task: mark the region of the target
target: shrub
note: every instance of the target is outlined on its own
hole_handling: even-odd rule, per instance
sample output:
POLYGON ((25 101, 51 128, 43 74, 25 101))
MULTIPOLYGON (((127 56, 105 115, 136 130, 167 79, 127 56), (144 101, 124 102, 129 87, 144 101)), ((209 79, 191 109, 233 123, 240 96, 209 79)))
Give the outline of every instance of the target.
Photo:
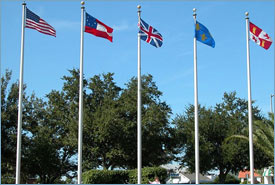
MULTIPOLYGON (((134 170, 90 170, 86 172, 83 173, 83 183, 86 184, 126 184, 124 183, 136 184, 137 182, 137 171, 136 169, 134 170)), ((148 184, 149 182, 154 180, 155 176, 158 176, 161 183, 165 183, 165 181, 168 175, 167 176, 167 172, 164 168, 156 167, 144 167, 146 168, 142 168, 142 184, 148 184)))
POLYGON ((3 174, 1 177, 1 184, 15 184, 15 177, 14 177, 10 174, 3 174))
POLYGON ((248 184, 247 180, 243 180, 245 181, 240 183, 241 184, 248 184))
MULTIPOLYGON (((228 174, 226 177, 224 184, 240 184, 240 180, 235 177, 235 176, 228 174)), ((214 183, 219 183, 219 177, 217 177, 216 179, 215 177, 214 183)))
MULTIPOLYGON (((168 176, 166 169, 159 167, 144 167, 146 168, 142 168, 142 180, 141 184, 148 184, 150 180, 151 181, 154 181, 155 176, 158 176, 161 183, 163 184, 165 183, 168 176)), ((137 184, 137 171, 136 169, 134 170, 130 170, 129 175, 129 183, 132 184, 137 184)))
POLYGON ((83 183, 86 184, 125 184, 125 182, 129 181, 128 178, 128 171, 124 170, 90 170, 84 173, 83 174, 83 183))

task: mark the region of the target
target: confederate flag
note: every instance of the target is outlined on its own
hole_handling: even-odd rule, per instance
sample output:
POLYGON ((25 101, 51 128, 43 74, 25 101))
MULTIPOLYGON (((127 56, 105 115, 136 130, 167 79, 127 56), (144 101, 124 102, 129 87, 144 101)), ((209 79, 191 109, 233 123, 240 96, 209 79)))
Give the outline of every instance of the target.
POLYGON ((112 28, 106 25, 97 19, 87 13, 86 12, 86 17, 85 32, 90 33, 96 36, 100 37, 105 38, 112 42, 113 38, 112 34, 113 30, 112 28))

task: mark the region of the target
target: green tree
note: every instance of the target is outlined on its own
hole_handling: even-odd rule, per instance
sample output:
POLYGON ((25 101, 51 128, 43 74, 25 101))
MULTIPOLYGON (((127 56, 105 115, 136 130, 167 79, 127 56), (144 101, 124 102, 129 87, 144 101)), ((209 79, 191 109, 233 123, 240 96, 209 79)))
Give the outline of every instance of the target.
POLYGON ((37 182, 45 184, 50 184, 60 182, 61 178, 64 176, 71 178, 74 176, 72 173, 76 168, 75 162, 72 161, 72 157, 75 153, 71 147, 66 145, 67 138, 61 130, 62 125, 62 121, 56 122, 53 115, 48 113, 53 113, 51 112, 47 112, 46 103, 40 99, 32 97, 30 102, 32 105, 33 110, 29 116, 33 119, 33 123, 37 125, 30 127, 29 132, 30 143, 26 152, 26 161, 24 165, 25 171, 30 175, 34 177, 39 177, 37 182))
MULTIPOLYGON (((79 77, 79 71, 74 69, 69 71, 69 75, 63 77, 64 83, 61 91, 53 90, 46 96, 46 101, 36 97, 34 93, 30 96, 24 94, 23 105, 22 157, 21 174, 23 183, 30 178, 37 178, 37 182, 42 183, 60 183, 65 175, 68 182, 76 176, 76 162, 75 158, 77 153, 78 123, 79 77)), ((136 78, 132 78, 126 85, 125 90, 116 85, 113 78, 114 73, 106 73, 108 74, 96 75, 88 80, 84 79, 84 88, 83 97, 84 101, 83 160, 83 170, 92 169, 99 167, 106 169, 123 168, 128 168, 132 169, 136 168, 137 152, 137 110, 136 112, 137 98, 136 91, 137 82, 136 78)), ((143 149, 143 166, 156 166, 167 163, 172 160, 177 152, 174 148, 176 142, 174 137, 176 132, 169 122, 171 111, 170 107, 163 101, 160 98, 162 94, 158 89, 151 75, 146 75, 142 77, 142 99, 143 105, 142 109, 143 149)), ((11 84, 9 91, 8 84, 11 77, 11 72, 7 72, 5 77, 2 78, 2 95, 1 99, 2 103, 2 126, 1 131, 2 143, 2 180, 5 176, 5 182, 14 182, 15 170, 15 157, 17 125, 18 83, 11 84)))
MULTIPOLYGON (((118 115, 118 105, 117 101, 119 96, 120 88, 116 86, 113 80, 113 73, 102 74, 103 79, 101 79, 101 75, 96 75, 88 81, 84 76, 83 81, 83 90, 84 88, 83 97, 84 114, 83 119, 83 170, 96 168, 100 166, 107 169, 115 167, 118 160, 123 157, 119 152, 119 139, 118 134, 120 134, 120 124, 118 115)), ((76 153, 78 144, 77 140, 78 136, 78 111, 79 107, 78 103, 79 93, 79 70, 72 69, 74 70, 69 70, 70 74, 62 78, 64 81, 62 92, 54 90, 51 93, 47 95, 48 100, 47 111, 49 116, 48 119, 52 121, 53 125, 57 125, 59 129, 57 131, 64 139, 65 146, 67 146, 66 150, 71 154, 76 153)))
MULTIPOLYGON (((236 173, 249 166, 249 161, 248 142, 241 140, 227 140, 230 136, 239 134, 248 126, 247 109, 247 101, 237 97, 235 92, 231 93, 224 93, 223 102, 216 105, 214 109, 212 108, 199 107, 199 119, 200 165, 200 169, 201 173, 205 173, 210 170, 220 170, 219 179, 219 183, 224 183, 226 177, 229 172, 236 173)), ((181 141, 181 148, 185 155, 184 155, 181 160, 182 165, 188 166, 190 171, 194 172, 195 168, 194 137, 194 108, 191 104, 186 110, 186 112, 182 115, 177 116, 174 121, 178 132, 177 136, 179 136, 181 141)), ((265 158, 260 159, 255 156, 255 168, 260 167, 267 163, 269 159, 265 158)), ((253 118, 255 121, 264 119, 261 115, 259 110, 257 107, 253 107, 253 118)), ((262 156, 263 153, 255 146, 254 155, 257 156, 262 156)))
MULTIPOLYGON (((115 167, 136 169, 137 143, 137 136, 136 132, 137 124, 136 120, 137 116, 136 106, 137 102, 136 88, 137 84, 136 78, 132 78, 128 84, 126 84, 126 88, 122 89, 115 84, 113 77, 113 72, 101 75, 96 75, 88 81, 88 85, 86 89, 87 93, 85 97, 84 119, 83 146, 83 157, 84 171, 98 167, 102 167, 105 169, 114 169, 115 167)), ((143 106, 142 110, 143 122, 143 166, 153 166, 167 163, 173 159, 175 151, 171 145, 172 141, 173 129, 169 124, 169 118, 171 111, 168 105, 160 100, 161 93, 157 88, 152 76, 142 76, 143 92, 142 90, 143 106)))
MULTIPOLYGON (((6 70, 5 74, 1 79, 1 139, 1 181, 4 183, 15 183, 15 177, 16 155, 16 146, 17 142, 16 140, 17 136, 17 132, 18 104, 18 90, 19 90, 17 82, 10 84, 9 85, 12 74, 11 71, 6 70)), ((27 148, 28 138, 26 132, 22 132, 22 163, 24 163, 25 153, 25 148, 27 148)), ((24 115, 29 113, 28 105, 27 104, 29 97, 28 98, 24 92, 23 97, 23 109, 22 111, 24 115)), ((26 128, 27 118, 23 116, 22 125, 23 130, 26 128)), ((25 177, 24 170, 21 175, 23 181, 25 177)), ((27 87, 24 85, 24 90, 27 87)))
MULTIPOLYGON (((47 95, 47 102, 39 107, 43 107, 38 114, 44 116, 38 127, 38 132, 33 135, 33 144, 31 149, 35 152, 37 152, 37 157, 33 159, 31 165, 35 165, 38 159, 44 163, 37 166, 37 169, 32 171, 32 173, 38 173, 39 179, 41 183, 51 183, 60 182, 61 178, 66 176, 68 180, 73 178, 77 175, 76 172, 77 167, 75 158, 77 153, 78 123, 78 105, 79 83, 79 71, 74 69, 69 71, 70 75, 66 76, 63 76, 64 83, 61 91, 53 90, 47 95), (40 148, 45 148, 45 152, 41 152, 40 148), (58 172, 54 169, 58 169, 58 172)), ((84 77, 83 83, 84 89, 87 84, 88 83, 84 77)), ((86 90, 82 93, 86 98, 86 90)))
MULTIPOLYGON (((84 155, 84 165, 85 169, 91 169, 100 166, 106 169, 114 169, 115 167, 136 169, 137 153, 137 90, 137 82, 136 78, 132 78, 126 85, 126 89, 122 89, 115 84, 113 77, 113 72, 101 75, 96 75, 89 80, 87 91, 87 95, 84 119, 84 145, 83 149, 84 155)), ((167 104, 160 100, 161 93, 158 89, 151 75, 142 76, 142 99, 143 105, 142 109, 143 137, 143 166, 156 166, 167 163, 172 160, 176 151, 172 146, 174 130, 169 123, 169 117, 172 111, 167 104)))
POLYGON ((118 162, 123 159, 123 155, 121 151, 122 146, 120 140, 123 135, 122 127, 122 123, 119 111, 120 107, 118 100, 120 94, 121 88, 116 85, 113 78, 114 73, 108 73, 101 75, 96 75, 89 80, 88 89, 91 93, 87 95, 87 104, 85 113, 84 132, 84 163, 86 168, 89 169, 93 168, 95 165, 103 167, 105 169, 112 169, 118 166, 118 162))
MULTIPOLYGON (((61 115, 56 115, 54 111, 51 112, 51 105, 54 96, 53 93, 49 95, 49 104, 45 103, 42 99, 37 98, 34 93, 29 97, 24 92, 23 99, 22 143, 21 168, 21 183, 25 183, 30 178, 37 178, 37 182, 44 183, 51 183, 58 182, 64 176, 71 176, 71 172, 75 170, 75 166, 71 158, 75 151, 66 145, 67 133, 63 132, 62 122, 60 118, 58 122, 55 118, 61 115)), ((15 172, 17 128, 18 104, 18 83, 12 83, 8 91, 11 72, 7 71, 5 76, 1 78, 2 84, 1 90, 2 92, 1 102, 2 101, 1 107, 2 111, 1 117, 2 121, 1 130, 1 160, 2 182, 7 183, 15 183, 15 172)), ((24 85, 24 90, 26 89, 26 85, 24 85)))
MULTIPOLYGON (((143 166, 156 166, 170 162, 174 158, 174 154, 177 153, 173 144, 175 144, 173 140, 174 133, 174 129, 169 122, 169 120, 171 113, 171 109, 165 102, 160 99, 162 92, 158 90, 156 84, 153 80, 152 75, 142 75, 142 90, 141 94, 142 98, 142 150, 143 159, 142 160, 143 166)), ((125 155, 124 156, 123 166, 127 168, 133 169, 137 167, 137 94, 137 78, 132 78, 123 91, 120 98, 121 107, 121 111, 123 119, 123 130, 125 133, 121 143, 124 146, 123 151, 125 155)))
MULTIPOLYGON (((253 144, 264 153, 264 157, 269 159, 269 163, 266 167, 275 165, 274 164, 274 122, 270 113, 268 121, 267 119, 253 121, 253 144)), ((246 127, 241 133, 240 135, 233 135, 227 139, 227 141, 239 139, 249 142, 248 132, 248 128, 246 127)))

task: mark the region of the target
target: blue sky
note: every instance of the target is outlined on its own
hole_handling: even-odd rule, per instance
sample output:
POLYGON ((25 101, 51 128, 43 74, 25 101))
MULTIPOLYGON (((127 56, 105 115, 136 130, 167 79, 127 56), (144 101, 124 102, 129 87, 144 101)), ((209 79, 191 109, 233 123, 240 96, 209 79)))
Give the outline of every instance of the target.
MULTIPOLYGON (((212 106, 221 101, 224 92, 236 91, 239 97, 247 99, 246 48, 245 11, 250 12, 250 21, 265 31, 274 41, 274 1, 165 1, 86 1, 85 8, 88 13, 114 29, 112 43, 105 39, 84 33, 84 75, 89 78, 96 74, 111 72, 115 73, 115 80, 119 86, 124 87, 130 78, 137 75, 137 4, 141 5, 141 18, 155 28, 162 34, 164 41, 161 48, 156 48, 141 40, 141 52, 142 74, 152 74, 157 85, 163 93, 162 99, 170 105, 174 114, 182 113, 187 105, 194 103, 193 70, 193 43, 194 31, 193 8, 197 8, 197 20, 208 28, 215 40, 217 46, 213 48, 197 42, 198 72, 198 99, 200 104, 207 106, 212 106)), ((61 90, 63 82, 60 77, 69 74, 67 69, 79 68, 80 48, 80 1, 27 1, 27 7, 46 21, 56 29, 57 37, 48 36, 31 29, 25 28, 25 48, 24 81, 27 85, 27 95, 34 91, 37 96, 42 98, 53 89, 61 90)), ((22 10, 22 1, 15 1, 1 0, 1 74, 3 75, 7 68, 13 71, 13 82, 19 78, 21 28, 22 10)), ((274 91, 274 42, 267 51, 250 41, 251 72, 252 82, 252 97, 265 115, 270 109, 270 96, 274 91)))

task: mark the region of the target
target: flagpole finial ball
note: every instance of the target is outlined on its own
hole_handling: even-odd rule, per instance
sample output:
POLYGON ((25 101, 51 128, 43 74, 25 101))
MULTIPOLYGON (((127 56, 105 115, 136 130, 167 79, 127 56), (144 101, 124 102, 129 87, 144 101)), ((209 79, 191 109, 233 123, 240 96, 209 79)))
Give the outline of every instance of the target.
POLYGON ((245 12, 245 15, 248 16, 250 14, 247 12, 245 12))
POLYGON ((83 1, 81 1, 81 5, 84 5, 86 3, 83 1))
POLYGON ((196 12, 196 8, 193 8, 193 12, 195 13, 196 12))
POLYGON ((141 5, 138 5, 137 8, 140 9, 141 7, 141 5))

